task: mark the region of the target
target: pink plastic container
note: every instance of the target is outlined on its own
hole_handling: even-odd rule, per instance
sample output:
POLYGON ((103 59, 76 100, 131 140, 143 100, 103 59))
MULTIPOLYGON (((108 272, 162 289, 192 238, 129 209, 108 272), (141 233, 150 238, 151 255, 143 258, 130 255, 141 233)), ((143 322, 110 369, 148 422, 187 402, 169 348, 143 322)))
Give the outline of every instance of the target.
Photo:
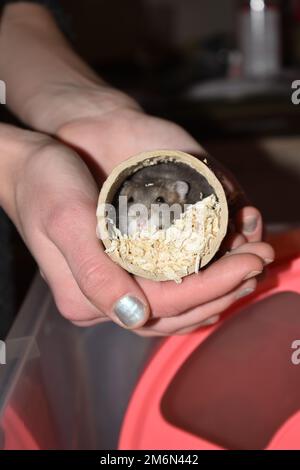
POLYGON ((6 414, 4 422, 5 430, 5 445, 4 450, 14 450, 18 449, 27 450, 38 450, 40 449, 37 443, 30 432, 27 427, 16 412, 10 407, 6 409, 6 414))
POLYGON ((256 293, 225 313, 219 323, 188 335, 168 338, 156 353, 141 377, 130 402, 123 424, 118 449, 199 449, 300 449, 300 365, 293 363, 294 341, 300 340, 300 257, 272 267, 256 293))

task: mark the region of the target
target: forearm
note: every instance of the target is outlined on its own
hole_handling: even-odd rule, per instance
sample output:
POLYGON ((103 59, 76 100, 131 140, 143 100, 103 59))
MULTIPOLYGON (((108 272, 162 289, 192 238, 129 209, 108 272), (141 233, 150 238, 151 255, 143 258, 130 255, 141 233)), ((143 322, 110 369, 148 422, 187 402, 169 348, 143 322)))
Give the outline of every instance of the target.
POLYGON ((58 28, 51 14, 45 7, 24 2, 10 5, 5 8, 1 19, 0 40, 0 78, 6 82, 7 88, 7 102, 9 107, 22 121, 36 129, 50 133, 55 133, 58 128, 71 120, 95 115, 102 111, 107 112, 119 106, 138 107, 135 102, 124 94, 113 89, 97 76, 72 49, 68 42, 58 28))

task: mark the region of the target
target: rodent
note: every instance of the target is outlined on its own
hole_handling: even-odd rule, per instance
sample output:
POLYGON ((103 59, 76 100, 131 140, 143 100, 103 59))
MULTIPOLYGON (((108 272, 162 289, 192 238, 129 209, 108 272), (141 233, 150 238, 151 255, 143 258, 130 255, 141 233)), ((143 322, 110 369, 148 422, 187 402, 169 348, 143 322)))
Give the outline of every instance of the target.
POLYGON ((167 204, 169 207, 175 204, 179 204, 182 212, 184 205, 193 204, 215 192, 205 178, 192 168, 185 164, 168 162, 169 163, 160 163, 140 169, 124 182, 120 189, 118 196, 127 196, 127 201, 128 213, 124 216, 119 217, 118 224, 121 232, 131 235, 137 231, 145 230, 151 224, 160 229, 167 229, 177 216, 171 211, 166 212, 162 210, 162 204, 167 204), (146 208, 146 212, 142 211, 137 215, 136 204, 142 204, 146 208))

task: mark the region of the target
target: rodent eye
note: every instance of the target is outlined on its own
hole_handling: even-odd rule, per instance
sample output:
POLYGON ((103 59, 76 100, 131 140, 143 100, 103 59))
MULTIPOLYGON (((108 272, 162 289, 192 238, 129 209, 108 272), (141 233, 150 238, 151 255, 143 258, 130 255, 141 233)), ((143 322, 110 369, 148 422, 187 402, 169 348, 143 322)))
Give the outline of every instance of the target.
POLYGON ((132 203, 134 200, 132 196, 131 195, 128 199, 128 203, 132 203))
POLYGON ((164 203, 165 201, 166 200, 162 197, 157 197, 155 201, 155 202, 160 203, 164 203))

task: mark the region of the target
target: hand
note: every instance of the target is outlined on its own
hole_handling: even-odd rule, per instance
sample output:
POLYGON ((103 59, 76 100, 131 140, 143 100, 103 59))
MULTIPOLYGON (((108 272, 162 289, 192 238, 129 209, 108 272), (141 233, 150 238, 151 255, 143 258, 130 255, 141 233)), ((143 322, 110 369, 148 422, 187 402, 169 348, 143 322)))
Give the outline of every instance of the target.
POLYGON ((42 274, 52 290, 57 307, 66 318, 78 324, 106 321, 111 318, 123 326, 114 313, 112 301, 129 293, 140 299, 140 304, 145 306, 144 316, 139 322, 146 322, 149 312, 147 299, 135 281, 124 271, 116 265, 105 255, 96 236, 95 227, 95 215, 98 192, 95 182, 83 160, 70 149, 50 138, 41 134, 16 129, 10 126, 0 125, 1 166, 0 197, 1 204, 16 226, 21 236, 36 260, 42 274), (97 299, 88 299, 92 290, 97 299), (96 280, 99 285, 93 285, 96 273, 96 280))
MULTIPOLYGON (((244 281, 245 277, 262 271, 264 260, 274 257, 270 246, 259 242, 243 243, 197 275, 188 276, 180 286, 173 282, 155 283, 142 278, 133 278, 108 258, 95 235, 95 216, 98 188, 83 160, 72 150, 40 134, 21 131, 14 132, 6 125, 13 150, 5 148, 9 161, 16 162, 6 178, 5 197, 1 197, 5 209, 13 220, 25 242, 31 251, 52 291, 59 310, 64 316, 77 325, 86 326, 111 319, 123 326, 114 309, 116 302, 129 293, 138 300, 141 307, 137 323, 133 325, 125 317, 125 326, 135 327, 137 333, 145 335, 162 335, 188 332, 206 322, 210 322, 240 296, 255 288, 256 282, 254 278, 244 281), (143 326, 150 314, 150 320, 143 326)), ((96 164, 95 173, 97 179, 102 166, 96 164)), ((173 141, 175 136, 170 135, 173 141)))
MULTIPOLYGON (((133 292, 133 279, 138 290, 144 294, 149 303, 151 315, 150 319, 144 327, 134 328, 137 333, 145 335, 162 335, 186 333, 195 329, 204 322, 212 322, 221 313, 239 298, 252 292, 256 286, 255 276, 263 270, 264 265, 270 263, 274 257, 273 249, 267 244, 261 242, 262 230, 262 220, 259 211, 252 207, 245 207, 239 210, 235 218, 237 230, 223 243, 230 252, 197 274, 185 278, 182 284, 176 285, 173 281, 158 283, 126 274, 118 267, 114 266, 113 273, 108 270, 104 282, 101 264, 103 255, 102 249, 99 245, 89 261, 87 254, 81 256, 86 262, 81 268, 82 282, 86 278, 84 293, 94 305, 103 311, 103 302, 102 298, 106 297, 111 306, 124 292, 133 292)), ((110 112, 89 118, 85 117, 68 123, 61 127, 57 133, 60 138, 79 152, 91 170, 99 188, 106 175, 121 161, 144 150, 169 148, 186 151, 192 154, 203 154, 203 150, 193 138, 177 125, 157 118, 147 116, 138 110, 122 108, 116 108, 110 112)), ((84 326, 99 322, 98 318, 91 319, 84 316, 75 322, 84 326)), ((231 187, 233 193, 237 193, 235 182, 227 178, 227 188, 231 187)), ((75 254, 74 263, 71 267, 72 272, 80 267, 80 263, 75 254)), ((93 235, 95 222, 87 230, 93 235)), ((94 218, 94 213, 90 213, 90 219, 94 218)), ((63 241, 60 249, 64 250, 63 241)))

